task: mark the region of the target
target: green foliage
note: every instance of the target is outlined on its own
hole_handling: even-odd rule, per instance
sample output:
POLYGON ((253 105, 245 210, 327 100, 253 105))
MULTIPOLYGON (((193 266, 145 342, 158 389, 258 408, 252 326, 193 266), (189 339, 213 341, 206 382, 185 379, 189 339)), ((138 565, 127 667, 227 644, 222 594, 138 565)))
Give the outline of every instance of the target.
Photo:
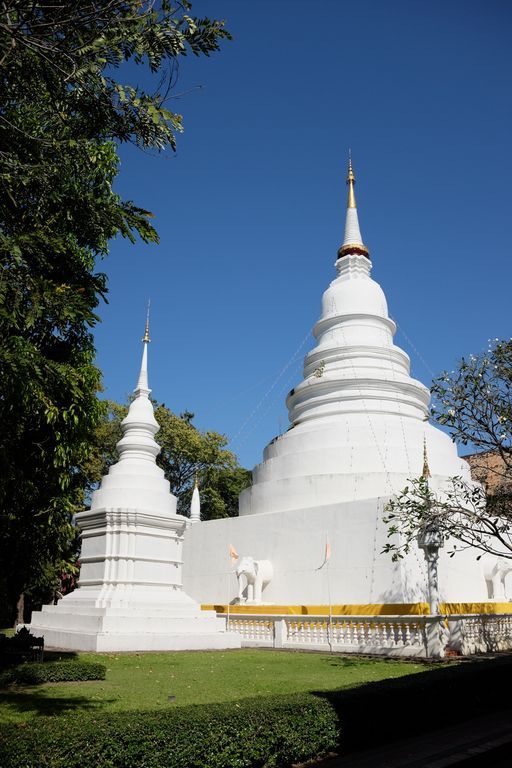
POLYGON ((440 424, 445 426, 450 430, 453 440, 464 445, 472 445, 483 451, 493 451, 499 454, 508 470, 512 472, 512 340, 502 342, 497 339, 490 343, 487 352, 479 355, 472 355, 461 360, 457 369, 450 373, 446 372, 433 382, 432 391, 435 401, 432 409, 433 415, 440 424))
POLYGON ((334 747, 338 739, 336 715, 325 700, 305 694, 242 700, 235 703, 200 705, 167 712, 137 712, 112 714, 98 726, 97 716, 87 714, 66 718, 51 718, 46 720, 45 727, 5 728, 0 732, 0 764, 5 768, 38 768, 43 765, 53 768, 81 768, 85 763, 100 768, 123 766, 153 768, 249 768, 286 766, 322 755, 334 747))
MULTIPOLYGON (((102 656, 101 661, 107 664, 106 681, 82 688, 73 684, 62 683, 35 690, 18 688, 1 697, 0 722, 24 722, 68 712, 92 710, 102 719, 107 719, 115 712, 169 709, 169 694, 176 697, 172 709, 194 705, 240 701, 244 698, 330 691, 357 686, 382 679, 425 672, 425 664, 377 658, 335 658, 329 655, 293 651, 245 649, 225 652, 164 652, 147 654, 113 653, 102 656)), ((81 660, 96 662, 99 658, 93 654, 79 654, 81 660)))
POLYGON ((0 667, 14 666, 28 660, 33 661, 38 660, 42 660, 44 642, 42 638, 32 635, 26 627, 21 627, 15 634, 9 635, 2 633, 0 636, 0 667))
POLYGON ((104 664, 75 660, 37 663, 29 662, 13 667, 0 674, 0 687, 13 684, 26 685, 34 685, 67 681, 71 682, 97 680, 105 680, 106 668, 104 664))
MULTIPOLYGON (((201 492, 201 513, 204 520, 238 515, 238 494, 251 483, 251 473, 238 465, 235 455, 225 448, 227 441, 224 435, 211 431, 200 432, 193 424, 193 414, 189 412, 177 416, 163 404, 154 403, 156 419, 160 427, 156 438, 162 450, 157 459, 157 463, 163 469, 166 479, 170 482, 171 492, 178 497, 178 511, 188 517, 194 480, 197 475, 201 492)), ((82 465, 83 481, 89 492, 99 482, 108 469, 119 458, 114 447, 122 436, 121 423, 129 408, 108 400, 104 415, 95 432, 93 452, 82 465)))
POLYGON ((207 467, 201 475, 201 505, 203 519, 214 519, 238 516, 238 501, 240 493, 252 484, 252 472, 239 466, 225 468, 207 467))
POLYGON ((402 558, 413 546, 417 546, 417 537, 429 530, 435 530, 444 542, 450 541, 450 555, 469 547, 498 556, 512 558, 512 525, 509 515, 499 514, 487 502, 485 490, 482 486, 468 483, 459 477, 450 478, 440 491, 433 491, 425 477, 409 480, 410 484, 403 491, 388 502, 384 522, 389 525, 387 534, 392 539, 383 547, 383 552, 391 554, 394 561, 402 558))
POLYGON ((0 11, 0 354, 0 442, 0 604, 12 609, 21 591, 47 581, 58 560, 63 560, 73 541, 72 515, 83 503, 83 483, 77 468, 89 457, 91 439, 103 412, 96 396, 101 376, 94 364, 94 349, 91 331, 97 321, 96 308, 106 293, 106 278, 95 265, 108 252, 108 241, 119 234, 133 241, 138 235, 144 242, 158 242, 149 212, 127 200, 122 200, 112 189, 119 167, 116 144, 127 141, 158 150, 175 146, 176 132, 182 130, 182 118, 164 105, 175 81, 178 59, 188 53, 210 55, 228 35, 221 22, 191 18, 186 1, 172 9, 168 2, 85 2, 65 5, 7 0, 0 11), (129 61, 148 68, 160 78, 151 94, 120 80, 122 62, 129 61))
POLYGON ((512 558, 512 341, 495 341, 489 343, 487 352, 461 360, 457 369, 434 380, 432 388, 434 399, 432 414, 439 424, 449 429, 454 442, 473 445, 483 452, 481 462, 482 480, 490 481, 490 490, 485 486, 467 482, 461 477, 450 478, 440 490, 434 492, 425 478, 412 478, 405 489, 388 503, 384 520, 388 525, 389 540, 383 551, 391 554, 396 561, 417 545, 417 538, 428 528, 435 528, 445 541, 451 541, 450 555, 469 547, 498 556, 512 558))
MULTIPOLYGON (((391 741, 405 733, 429 733, 434 722, 448 724, 507 706, 512 675, 512 664, 509 658, 452 664, 430 669, 422 673, 345 689, 320 693, 262 697, 221 704, 205 704, 164 711, 115 713, 99 718, 97 713, 84 712, 67 716, 35 719, 23 727, 9 725, 0 727, 0 764, 5 768, 79 768, 84 764, 105 768, 161 768, 257 768, 285 766, 322 756, 329 751, 374 746, 391 741), (368 728, 368 711, 378 714, 368 728), (400 725, 397 729, 397 712, 400 725)), ((346 664, 346 658, 330 657, 332 667, 346 664)))

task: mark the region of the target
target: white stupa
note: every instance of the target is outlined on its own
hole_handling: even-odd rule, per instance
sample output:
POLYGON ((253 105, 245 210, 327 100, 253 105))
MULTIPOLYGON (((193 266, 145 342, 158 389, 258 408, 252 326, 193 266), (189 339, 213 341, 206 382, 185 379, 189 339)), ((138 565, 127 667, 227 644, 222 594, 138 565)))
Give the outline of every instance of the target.
POLYGON ((410 362, 407 354, 392 342, 397 326, 389 317, 383 289, 371 278, 371 261, 361 236, 354 192, 355 177, 350 162, 347 180, 349 189, 344 241, 338 252, 336 264, 337 276, 323 295, 321 317, 312 331, 318 343, 305 359, 304 378, 288 395, 287 402, 291 427, 264 449, 264 461, 253 471, 253 486, 241 496, 240 515, 314 508, 341 501, 368 499, 392 494, 404 488, 409 477, 420 475, 424 437, 427 444, 432 473, 440 478, 458 475, 470 480, 469 465, 458 457, 455 446, 447 435, 428 423, 430 394, 424 384, 410 377, 410 362))
MULTIPOLYGON (((336 257, 336 276, 323 295, 321 315, 313 330, 317 344, 305 358, 304 378, 287 396, 290 424, 288 431, 274 439, 265 449, 263 462, 254 469, 252 486, 240 495, 240 518, 202 523, 189 532, 186 537, 184 582, 189 592, 204 603, 226 602, 226 560, 221 557, 231 542, 239 554, 273 562, 274 578, 264 589, 264 601, 282 604, 326 604, 327 595, 324 571, 315 570, 321 563, 327 537, 331 545, 330 577, 333 601, 342 604, 396 604, 425 602, 427 594, 425 566, 419 550, 397 565, 381 552, 387 536, 387 527, 382 521, 383 509, 390 497, 404 489, 409 479, 422 473, 424 442, 428 449, 432 487, 441 487, 448 477, 459 476, 470 482, 470 470, 447 435, 428 423, 430 394, 423 384, 410 376, 409 356, 392 341, 397 327, 388 314, 386 298, 380 286, 371 278, 371 260, 361 235, 354 191, 355 177, 349 161, 345 237, 336 257)), ((450 561, 443 554, 440 567, 441 598, 447 601, 487 600, 486 584, 473 553, 465 553, 450 561)))
POLYGON ((197 475, 196 474, 195 480, 194 487, 191 500, 190 513, 190 522, 194 524, 201 521, 200 500, 200 495, 199 491, 197 475))
POLYGON ((154 439, 159 427, 155 419, 148 386, 147 361, 149 330, 147 322, 143 343, 142 363, 133 401, 122 424, 123 436, 117 445, 119 460, 102 479, 99 489, 93 493, 91 508, 77 515, 76 520, 82 532, 81 568, 78 589, 67 595, 56 605, 45 605, 41 612, 34 612, 29 628, 37 636, 44 636, 46 646, 78 650, 105 651, 206 649, 241 647, 238 635, 225 632, 225 623, 212 611, 201 611, 200 606, 184 590, 182 584, 182 542, 188 519, 176 513, 177 500, 156 461, 160 448, 154 439))

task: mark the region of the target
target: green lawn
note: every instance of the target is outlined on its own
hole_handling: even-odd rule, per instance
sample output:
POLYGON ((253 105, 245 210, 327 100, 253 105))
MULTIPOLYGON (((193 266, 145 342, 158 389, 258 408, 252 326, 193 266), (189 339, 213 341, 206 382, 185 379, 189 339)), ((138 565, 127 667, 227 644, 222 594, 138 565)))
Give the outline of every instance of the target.
POLYGON ((429 668, 423 664, 390 660, 354 658, 303 652, 285 652, 247 649, 239 651, 228 651, 133 654, 80 654, 81 659, 105 662, 107 669, 106 681, 57 683, 26 687, 13 687, 0 692, 0 722, 25 722, 37 716, 60 714, 73 711, 94 711, 100 713, 133 709, 158 709, 200 703, 225 701, 270 694, 332 690, 387 678, 397 677, 424 671, 429 668), (175 701, 170 701, 168 696, 176 696, 175 701))

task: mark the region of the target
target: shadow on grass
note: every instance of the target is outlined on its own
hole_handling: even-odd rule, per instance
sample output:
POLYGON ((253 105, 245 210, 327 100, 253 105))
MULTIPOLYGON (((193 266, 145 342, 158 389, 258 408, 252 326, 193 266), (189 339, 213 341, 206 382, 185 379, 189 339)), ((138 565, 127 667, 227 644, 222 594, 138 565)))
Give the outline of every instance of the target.
POLYGON ((416 735, 454 724, 490 712, 511 708, 510 691, 512 684, 512 655, 505 655, 501 658, 473 660, 458 664, 444 665, 401 677, 354 685, 345 688, 329 691, 311 691, 312 694, 328 701, 337 715, 343 750, 351 751, 393 741, 408 735, 416 735))
POLYGON ((454 662, 435 661, 414 657, 394 657, 392 658, 384 656, 344 656, 336 654, 337 655, 326 656, 321 660, 331 666, 342 668, 389 665, 390 667, 397 666, 403 667, 404 664, 424 665, 427 669, 434 665, 441 666, 454 662))
MULTIPOLYGON (((10 653, 0 654, 0 671, 6 670, 24 663, 29 663, 34 660, 29 652, 22 652, 16 653, 10 653)), ((75 659, 79 656, 76 652, 66 651, 44 651, 43 659, 43 663, 59 661, 70 661, 75 659)))
POLYGON ((69 713, 76 710, 87 711, 101 710, 105 704, 112 703, 113 699, 108 700, 104 699, 95 701, 83 696, 69 697, 60 697, 48 696, 45 692, 33 687, 22 689, 14 688, 0 692, 0 708, 13 710, 22 713, 34 713, 39 716, 51 716, 69 713))

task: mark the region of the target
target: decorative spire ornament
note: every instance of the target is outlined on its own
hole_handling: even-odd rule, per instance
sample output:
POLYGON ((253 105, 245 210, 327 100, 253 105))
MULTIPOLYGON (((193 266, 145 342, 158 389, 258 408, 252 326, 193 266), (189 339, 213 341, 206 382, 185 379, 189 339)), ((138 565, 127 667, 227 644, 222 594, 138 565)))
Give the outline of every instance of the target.
POLYGON ((149 331, 149 301, 144 335, 142 340, 143 350, 140 370, 137 383, 134 392, 134 398, 131 403, 127 415, 121 424, 123 436, 116 446, 120 457, 120 462, 127 459, 142 458, 155 462, 157 456, 160 452, 160 447, 154 438, 159 429, 159 424, 155 421, 153 406, 149 398, 151 392, 148 382, 148 346, 150 342, 149 331))
POLYGON ((150 343, 149 330, 150 307, 150 299, 148 299, 147 313, 146 320, 145 332, 144 336, 142 340, 145 343, 150 343))
POLYGON ((427 450, 426 438, 424 435, 423 448, 423 461, 422 478, 428 481, 431 476, 430 467, 429 469, 427 450))
POLYGON ((201 521, 200 506, 200 497, 198 483, 197 473, 196 472, 194 487, 191 501, 190 514, 190 522, 194 524, 201 521))
POLYGON ((148 384, 147 359, 147 346, 150 342, 149 331, 149 322, 150 302, 148 299, 148 304, 146 320, 145 331, 142 341, 144 345, 140 372, 138 381, 134 393, 137 398, 142 393, 149 395, 150 391, 148 384))
POLYGON ((369 257, 369 251, 363 242, 360 230, 355 195, 355 182, 356 180, 352 165, 351 154, 349 150, 348 168, 346 181, 348 188, 348 195, 346 217, 344 239, 342 246, 338 249, 338 258, 342 258, 343 256, 355 254, 369 257))
POLYGON ((346 182, 349 188, 348 195, 347 208, 356 208, 355 192, 354 188, 355 184, 355 176, 353 172, 351 157, 351 153, 349 149, 348 170, 346 182))

